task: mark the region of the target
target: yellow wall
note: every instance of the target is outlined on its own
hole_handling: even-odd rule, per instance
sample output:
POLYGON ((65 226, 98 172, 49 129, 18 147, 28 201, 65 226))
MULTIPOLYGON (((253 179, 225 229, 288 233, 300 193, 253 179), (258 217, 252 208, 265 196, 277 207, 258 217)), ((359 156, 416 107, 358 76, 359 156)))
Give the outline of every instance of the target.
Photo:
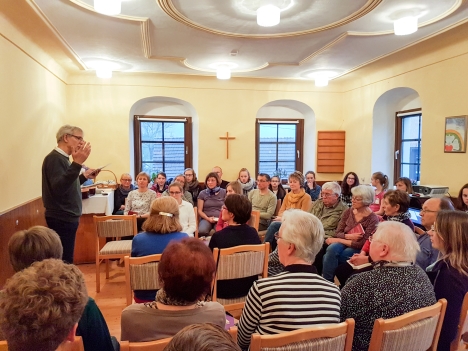
MULTIPOLYGON (((317 89, 309 82, 289 80, 233 79, 227 82, 219 81, 211 77, 128 74, 122 73, 107 81, 100 80, 87 72, 69 76, 49 57, 0 17, 0 64, 3 68, 0 74, 0 101, 2 106, 0 139, 3 147, 0 157, 2 169, 0 181, 4 186, 0 203, 1 212, 41 195, 40 171, 43 158, 55 145, 55 131, 64 123, 80 125, 84 130, 86 139, 92 142, 93 148, 87 164, 97 167, 112 162, 110 168, 118 174, 133 169, 130 159, 130 110, 133 104, 141 99, 154 96, 164 96, 181 99, 193 105, 199 117, 199 162, 196 166, 202 179, 215 163, 221 165, 225 172, 225 179, 234 179, 240 167, 255 168, 254 141, 254 123, 258 110, 268 102, 283 99, 297 100, 311 107, 315 114, 317 130, 347 130, 346 170, 353 170, 369 179, 371 170, 372 120, 373 107, 379 96, 396 87, 410 87, 419 93, 423 111, 422 183, 449 185, 452 196, 468 179, 468 154, 443 154, 444 117, 466 114, 468 110, 465 85, 468 79, 468 25, 463 25, 437 37, 378 61, 331 83, 327 89, 317 89), (229 162, 225 160, 225 143, 217 138, 227 131, 237 138, 232 142, 229 162)), ((341 175, 319 174, 317 179, 338 179, 341 175)))
POLYGON ((41 196, 41 167, 43 158, 55 145, 55 134, 59 127, 64 124, 66 113, 66 84, 56 76, 65 77, 64 71, 56 65, 52 59, 16 31, 0 16, 0 114, 0 141, 1 145, 0 160, 0 182, 2 189, 0 200, 0 213, 15 206, 41 196), (53 75, 50 70, 55 70, 53 75))
POLYGON ((468 182, 468 153, 452 154, 444 153, 444 129, 445 117, 468 114, 468 100, 466 96, 466 83, 468 79, 468 25, 465 24, 410 48, 392 55, 353 73, 341 80, 344 117, 344 128, 347 132, 346 149, 346 169, 354 169, 361 177, 361 173, 369 182, 371 171, 372 125, 373 108, 378 98, 387 91, 400 87, 410 87, 419 93, 423 115, 422 130, 421 184, 446 185, 450 187, 450 195, 455 196, 462 185, 468 182))

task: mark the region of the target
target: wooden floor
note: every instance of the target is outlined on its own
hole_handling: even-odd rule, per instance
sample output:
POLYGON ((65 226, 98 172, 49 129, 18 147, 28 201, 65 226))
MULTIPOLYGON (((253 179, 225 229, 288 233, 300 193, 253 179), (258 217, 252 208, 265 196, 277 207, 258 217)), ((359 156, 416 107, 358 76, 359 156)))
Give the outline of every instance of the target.
POLYGON ((101 264, 101 289, 100 293, 96 293, 95 272, 95 264, 86 264, 78 265, 79 269, 84 273, 89 296, 95 299, 98 306, 103 314, 109 328, 110 334, 114 336, 119 340, 121 335, 120 324, 122 310, 126 307, 125 288, 125 275, 123 267, 117 267, 116 262, 112 262, 110 273, 110 279, 106 281, 105 274, 105 264, 101 264))
MULTIPOLYGON (((116 266, 116 261, 111 263, 110 277, 109 281, 105 279, 105 264, 101 264, 101 289, 100 293, 96 293, 95 272, 95 264, 85 264, 77 265, 82 272, 84 274, 89 296, 94 298, 104 317, 109 328, 110 334, 116 337, 120 341, 121 332, 120 327, 120 323, 122 310, 126 307, 125 288, 125 277, 124 268, 116 266)), ((240 318, 241 310, 232 310, 234 311, 229 311, 236 319, 240 318)))

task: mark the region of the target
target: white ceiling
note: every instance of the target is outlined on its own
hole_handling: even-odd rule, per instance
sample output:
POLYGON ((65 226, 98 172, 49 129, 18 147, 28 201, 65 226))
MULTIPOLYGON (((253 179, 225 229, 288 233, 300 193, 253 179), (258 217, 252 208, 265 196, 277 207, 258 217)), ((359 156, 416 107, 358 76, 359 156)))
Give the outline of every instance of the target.
POLYGON ((369 63, 463 23, 468 19, 468 0, 273 0, 282 8, 281 23, 275 27, 263 28, 256 24, 256 10, 264 0, 126 0, 122 2, 122 13, 114 17, 95 13, 92 0, 25 0, 29 4, 69 50, 84 71, 90 69, 99 61, 112 61, 115 71, 215 75, 212 65, 218 62, 230 62, 238 66, 233 71, 233 76, 274 78, 305 79, 310 73, 324 70, 333 71, 338 77, 369 63), (419 17, 419 31, 406 36, 393 35, 393 20, 407 13, 412 13, 419 17), (233 50, 239 53, 235 56, 230 55, 233 50))

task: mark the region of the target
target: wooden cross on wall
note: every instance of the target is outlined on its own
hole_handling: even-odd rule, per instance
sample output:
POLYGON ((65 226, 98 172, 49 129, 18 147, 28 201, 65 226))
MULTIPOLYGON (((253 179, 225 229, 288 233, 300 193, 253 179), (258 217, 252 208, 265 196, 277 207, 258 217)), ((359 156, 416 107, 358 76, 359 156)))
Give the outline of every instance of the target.
POLYGON ((226 132, 226 136, 223 136, 219 137, 219 139, 224 140, 226 140, 226 157, 228 160, 229 156, 229 141, 235 139, 235 137, 230 137, 228 132, 226 132))

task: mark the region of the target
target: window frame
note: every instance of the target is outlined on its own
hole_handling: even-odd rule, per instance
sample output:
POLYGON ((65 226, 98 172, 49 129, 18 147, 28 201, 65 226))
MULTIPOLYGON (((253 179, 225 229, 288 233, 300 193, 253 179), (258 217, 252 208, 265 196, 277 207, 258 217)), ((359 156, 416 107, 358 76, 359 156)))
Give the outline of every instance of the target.
POLYGON ((421 176, 421 161, 422 137, 421 133, 422 127, 422 108, 416 108, 418 109, 413 109, 395 112, 395 135, 394 158, 394 181, 401 177, 402 157, 402 143, 405 141, 417 141, 418 143, 420 152, 419 163, 411 163, 405 162, 402 164, 414 164, 418 166, 419 172, 419 176, 421 176), (420 119, 419 124, 419 139, 403 139, 403 122, 404 118, 414 117, 418 115, 420 119))
POLYGON ((184 122, 184 147, 185 151, 184 156, 184 169, 189 168, 193 168, 193 150, 192 127, 192 117, 170 116, 161 116, 139 115, 134 115, 133 127, 134 131, 134 166, 135 176, 142 171, 142 151, 141 128, 141 121, 147 122, 153 120, 156 122, 184 122))
MULTIPOLYGON (((304 119, 290 119, 282 118, 284 119, 268 118, 257 118, 255 122, 255 153, 256 157, 255 170, 257 175, 259 172, 259 162, 260 154, 259 156, 260 148, 260 124, 296 124, 296 150, 295 155, 298 156, 295 160, 297 170, 303 173, 303 159, 304 137, 304 119)), ((275 160, 278 162, 278 159, 275 160)))

